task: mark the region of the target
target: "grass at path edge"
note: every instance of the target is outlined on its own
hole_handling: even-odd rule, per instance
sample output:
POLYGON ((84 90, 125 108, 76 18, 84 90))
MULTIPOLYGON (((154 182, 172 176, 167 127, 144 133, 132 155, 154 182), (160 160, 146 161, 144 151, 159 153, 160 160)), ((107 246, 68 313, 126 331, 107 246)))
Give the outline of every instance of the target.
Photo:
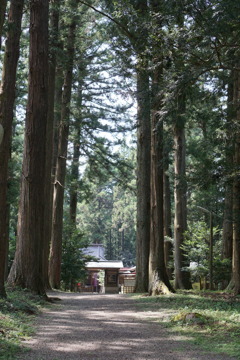
POLYGON ((50 303, 46 301, 43 297, 33 294, 27 290, 15 289, 7 289, 7 299, 0 298, 0 360, 12 360, 16 359, 16 354, 22 350, 21 342, 29 338, 34 332, 34 320, 43 308, 49 307, 50 303))
POLYGON ((141 294, 135 294, 131 295, 141 311, 151 312, 152 311, 159 313, 159 318, 154 319, 160 322, 165 326, 168 332, 183 335, 189 339, 188 341, 198 346, 202 349, 208 351, 225 354, 240 360, 240 296, 235 297, 231 294, 222 292, 215 292, 207 291, 203 292, 191 291, 180 291, 175 294, 158 296, 149 296, 141 294), (163 313, 171 313, 171 315, 163 317, 163 313))

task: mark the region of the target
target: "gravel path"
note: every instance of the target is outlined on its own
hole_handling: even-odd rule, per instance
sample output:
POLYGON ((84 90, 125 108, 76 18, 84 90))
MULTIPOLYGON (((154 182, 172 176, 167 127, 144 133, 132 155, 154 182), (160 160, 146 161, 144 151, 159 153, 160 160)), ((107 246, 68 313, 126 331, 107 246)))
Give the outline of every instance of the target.
POLYGON ((17 360, 142 360, 228 360, 233 359, 226 356, 217 355, 200 352, 192 345, 187 343, 185 337, 167 334, 164 328, 153 319, 166 316, 158 313, 136 311, 134 300, 125 295, 85 295, 74 293, 60 293, 50 295, 59 297, 62 301, 54 309, 48 310, 37 319, 37 332, 34 338, 24 343, 30 350, 20 355, 17 360))

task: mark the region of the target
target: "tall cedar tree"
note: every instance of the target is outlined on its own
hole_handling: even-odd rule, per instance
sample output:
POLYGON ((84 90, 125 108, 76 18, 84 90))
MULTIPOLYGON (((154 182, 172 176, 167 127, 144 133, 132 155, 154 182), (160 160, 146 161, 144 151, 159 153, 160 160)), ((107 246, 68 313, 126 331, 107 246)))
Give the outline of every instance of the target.
POLYGON ((5 296, 4 282, 5 276, 5 262, 7 258, 7 254, 9 230, 8 222, 9 206, 7 198, 8 182, 8 166, 11 150, 12 129, 13 117, 13 111, 15 99, 15 90, 17 66, 19 55, 19 46, 21 31, 21 24, 24 0, 12 0, 8 17, 8 30, 5 48, 3 70, 0 94, 0 122, 4 130, 3 142, 0 145, 0 295, 5 296))
MULTIPOLYGON (((71 223, 74 228, 76 227, 77 206, 78 200, 78 192, 79 170, 80 148, 81 137, 82 119, 81 112, 75 120, 74 124, 75 132, 73 142, 73 157, 71 165, 71 174, 70 197, 70 206, 69 211, 71 223)), ((82 104, 82 97, 83 85, 83 81, 80 80, 78 86, 78 105, 81 110, 82 104)), ((81 77, 81 72, 80 75, 81 77)))
POLYGON ((163 72, 161 44, 155 31, 157 29, 158 33, 161 29, 161 20, 158 20, 161 13, 161 7, 162 3, 155 0, 151 1, 153 32, 155 36, 153 42, 153 47, 152 52, 153 56, 152 91, 153 96, 152 103, 151 144, 151 213, 149 265, 149 293, 152 295, 157 295, 163 293, 167 293, 174 290, 173 289, 170 284, 166 270, 164 254, 164 200, 163 195, 164 191, 163 174, 164 163, 163 160, 163 120, 160 115, 161 111, 162 101, 161 89, 163 72))
POLYGON ((233 201, 233 185, 231 173, 233 166, 233 134, 231 129, 233 120, 233 86, 232 75, 230 75, 228 86, 227 116, 227 128, 226 130, 227 134, 227 138, 225 154, 226 164, 227 168, 226 170, 227 178, 225 181, 225 194, 224 207, 223 230, 222 259, 232 259, 233 243, 233 223, 232 219, 233 201))
POLYGON ((184 94, 180 94, 176 102, 176 121, 174 125, 174 158, 175 180, 175 187, 174 191, 175 207, 174 232, 175 246, 174 258, 175 266, 175 289, 187 289, 191 288, 190 277, 190 273, 183 268, 187 266, 186 262, 187 258, 182 248, 182 245, 184 241, 184 234, 187 229, 187 192, 186 171, 186 151, 185 128, 184 114, 185 112, 185 98, 184 94))
MULTIPOLYGON (((184 240, 184 235, 187 229, 187 192, 186 169, 186 139, 185 141, 186 103, 187 99, 186 94, 186 90, 182 84, 176 91, 174 101, 174 123, 173 127, 174 149, 174 169, 175 175, 174 198, 175 211, 174 224, 174 233, 175 249, 174 254, 175 276, 175 289, 187 289, 191 288, 190 275, 189 271, 184 270, 187 266, 187 257, 182 248, 184 240)), ((178 44, 180 52, 175 54, 175 58, 173 59, 175 68, 178 73, 182 74, 185 64, 184 56, 183 41, 179 39, 178 44)), ((184 14, 183 16, 184 7, 181 2, 176 7, 175 21, 179 31, 184 25, 184 14)))
POLYGON ((240 294, 240 178, 239 174, 240 158, 240 129, 239 131, 240 117, 239 103, 240 99, 240 76, 239 65, 239 60, 236 64, 236 69, 234 70, 233 83, 233 101, 235 109, 235 128, 236 130, 234 138, 234 170, 233 193, 233 254, 232 271, 233 289, 236 294, 240 294))
POLYGON ((50 288, 49 279, 49 274, 48 267, 50 247, 51 238, 52 230, 52 220, 53 198, 52 172, 53 156, 54 134, 54 116, 55 94, 55 90, 57 59, 57 54, 56 54, 59 44, 59 22, 60 4, 60 0, 51 0, 50 5, 50 32, 51 46, 49 50, 50 54, 49 69, 49 85, 48 108, 47 129, 46 134, 47 138, 46 145, 46 164, 45 181, 46 185, 45 190, 45 215, 44 238, 44 267, 43 265, 44 273, 44 283, 46 288, 50 288))
MULTIPOLYGON (((146 52, 148 44, 148 33, 144 26, 141 30, 139 25, 139 32, 135 47, 137 55, 137 64, 136 68, 137 78, 137 224, 136 247, 136 281, 135 292, 144 292, 148 291, 149 263, 150 225, 150 174, 151 170, 150 165, 151 157, 150 153, 151 133, 150 106, 150 96, 148 62, 146 52)), ((139 24, 145 23, 148 10, 147 1, 137 1, 136 8, 139 18, 139 24)))
POLYGON ((65 72, 62 97, 61 120, 59 129, 58 150, 54 185, 53 206, 53 216, 52 233, 50 255, 50 265, 49 273, 51 286, 58 289, 60 286, 61 267, 62 245, 63 215, 64 189, 66 170, 66 165, 67 153, 69 130, 70 108, 73 74, 73 69, 75 50, 75 40, 77 21, 77 13, 78 1, 72 0, 69 5, 71 10, 72 16, 68 30, 67 45, 66 43, 67 50, 66 59, 67 57, 65 72))
MULTIPOLYGON (((171 266, 171 262, 173 255, 173 245, 171 241, 172 237, 172 222, 171 199, 171 194, 170 177, 168 173, 169 163, 169 158, 168 149, 166 152, 166 145, 165 148, 163 161, 164 163, 164 173, 163 177, 164 187, 164 239, 166 239, 166 241, 164 241, 164 255, 165 263, 169 279, 171 279, 173 275, 173 267, 171 266)), ((166 142, 165 140, 164 143, 166 142)))
POLYGON ((122 32, 122 36, 127 36, 131 44, 133 51, 136 56, 137 62, 135 69, 136 73, 137 81, 136 97, 137 101, 137 224, 136 247, 136 279, 135 292, 148 292, 149 268, 150 221, 150 170, 151 152, 150 148, 151 138, 150 101, 150 86, 148 64, 148 57, 147 53, 149 36, 148 37, 147 20, 149 11, 148 0, 137 0, 133 2, 120 2, 119 6, 109 1, 105 0, 108 10, 113 12, 126 6, 127 11, 122 16, 121 23, 117 20, 108 16, 117 26, 118 31, 122 32), (131 11, 135 11, 135 19, 131 18, 131 11))
POLYGON ((44 215, 45 195, 44 191, 45 167, 46 131, 48 104, 48 16, 49 0, 30 0, 30 32, 29 83, 25 133, 21 186, 20 201, 18 219, 18 233, 17 246, 14 261, 9 276, 9 283, 12 285, 17 285, 39 294, 45 294, 43 279, 43 248, 44 226, 44 215))

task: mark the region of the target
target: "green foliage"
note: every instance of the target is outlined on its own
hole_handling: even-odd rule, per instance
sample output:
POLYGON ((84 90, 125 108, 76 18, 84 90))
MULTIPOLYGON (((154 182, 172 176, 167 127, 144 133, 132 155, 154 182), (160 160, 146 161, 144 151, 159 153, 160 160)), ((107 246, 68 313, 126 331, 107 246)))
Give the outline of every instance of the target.
POLYGON ((82 233, 80 233, 70 225, 65 223, 64 230, 63 238, 62 259, 61 272, 62 286, 65 290, 69 290, 73 291, 75 286, 77 282, 82 282, 86 277, 85 263, 90 260, 84 255, 82 249, 87 246, 87 242, 84 238, 82 233))
MULTIPOLYGON (((193 282, 200 281, 204 278, 208 278, 209 274, 209 244, 210 230, 207 224, 203 221, 199 221, 189 224, 188 230, 185 234, 184 242, 182 247, 190 263, 189 272, 190 270, 193 282)), ((219 280, 227 279, 229 275, 229 262, 225 260, 223 262, 220 258, 221 252, 221 247, 219 242, 215 242, 214 251, 213 269, 214 273, 214 281, 217 286, 219 280)), ((216 237, 219 233, 218 227, 213 227, 213 236, 216 237)))
POLYGON ((216 256, 214 259, 213 265, 214 267, 213 280, 215 284, 220 284, 224 281, 229 281, 229 280, 231 277, 232 265, 232 261, 229 259, 223 259, 219 257, 221 256, 216 256))
POLYGON ((122 259, 126 265, 132 266, 135 262, 135 236, 136 232, 135 225, 136 200, 134 194, 129 190, 122 186, 117 185, 114 180, 110 180, 103 185, 95 186, 92 185, 92 195, 87 201, 83 201, 78 207, 78 215, 77 219, 79 226, 85 234, 85 237, 88 239, 89 243, 100 243, 105 245, 107 259, 122 259))
POLYGON ((100 270, 98 273, 98 282, 100 286, 104 286, 105 282, 105 272, 104 270, 100 270))
POLYGON ((135 153, 134 149, 126 147, 122 147, 121 152, 117 154, 121 162, 120 166, 116 167, 112 164, 107 168, 97 165, 97 169, 93 168, 91 163, 86 167, 84 175, 81 181, 82 184, 79 199, 77 219, 77 228, 81 230, 89 243, 102 243, 105 247, 105 255, 107 259, 122 259, 127 267, 135 264, 135 248, 136 226, 135 222, 136 214, 136 197, 135 192, 136 182, 133 169, 135 165, 135 153))
POLYGON ((39 311, 44 307, 49 306, 43 298, 35 295, 25 290, 11 289, 7 289, 7 299, 0 299, 0 359, 5 360, 10 360, 17 359, 16 355, 22 351, 22 346, 20 342, 29 338, 33 333, 33 315, 39 314, 39 311))

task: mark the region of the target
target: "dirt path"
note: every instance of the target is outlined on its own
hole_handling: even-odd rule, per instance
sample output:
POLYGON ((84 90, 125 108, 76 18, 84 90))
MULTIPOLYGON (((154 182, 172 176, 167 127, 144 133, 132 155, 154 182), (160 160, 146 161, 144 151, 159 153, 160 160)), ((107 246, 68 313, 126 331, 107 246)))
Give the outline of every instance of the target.
MULTIPOLYGON (((159 323, 155 322, 156 314, 149 312, 136 312, 134 300, 124 295, 86 295, 63 293, 53 294, 63 300, 55 310, 49 310, 37 319, 37 332, 34 338, 23 344, 31 349, 17 358, 20 360, 103 360, 186 360, 231 360, 228 357, 200 352, 186 341, 183 337, 166 334, 165 330, 159 323)), ((165 315, 158 313, 158 317, 165 315)))

